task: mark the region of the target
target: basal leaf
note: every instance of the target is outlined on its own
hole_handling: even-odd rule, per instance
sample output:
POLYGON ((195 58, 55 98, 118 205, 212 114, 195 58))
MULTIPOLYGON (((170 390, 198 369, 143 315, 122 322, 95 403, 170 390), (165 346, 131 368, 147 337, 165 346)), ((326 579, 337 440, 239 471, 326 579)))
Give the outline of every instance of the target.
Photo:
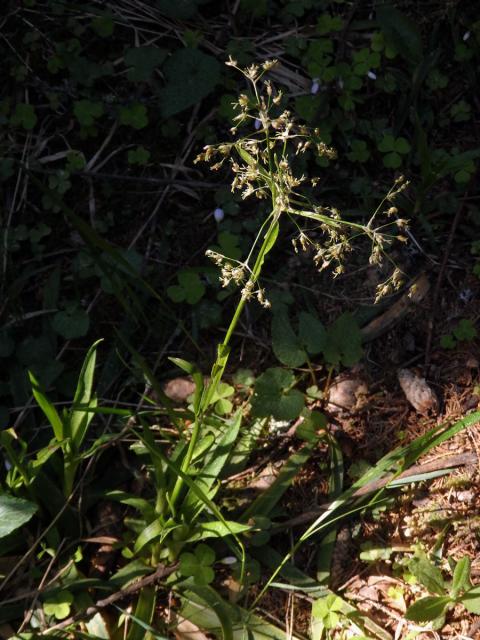
POLYGON ((451 601, 450 597, 446 596, 429 596, 422 598, 409 607, 405 615, 406 619, 416 622, 427 622, 432 621, 441 616, 442 616, 447 606, 451 601))
POLYGON ((480 585, 477 585, 465 593, 460 600, 467 610, 472 613, 476 615, 480 615, 480 585))
POLYGON ((452 593, 453 597, 457 597, 460 591, 466 589, 470 585, 470 581, 471 561, 469 557, 465 556, 458 561, 455 567, 453 576, 452 587, 452 593))
POLYGON ((422 552, 412 558, 408 565, 411 572, 427 589, 431 593, 442 595, 445 593, 445 583, 440 569, 432 563, 424 552, 422 552))
POLYGON ((0 495, 0 540, 28 522, 37 511, 37 505, 25 500, 5 494, 0 495))

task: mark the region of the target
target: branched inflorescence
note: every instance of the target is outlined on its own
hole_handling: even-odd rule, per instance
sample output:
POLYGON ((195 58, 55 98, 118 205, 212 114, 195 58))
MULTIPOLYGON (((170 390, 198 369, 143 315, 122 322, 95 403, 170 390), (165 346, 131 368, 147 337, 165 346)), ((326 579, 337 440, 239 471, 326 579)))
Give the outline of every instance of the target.
MULTIPOLYGON (((320 178, 308 179, 304 174, 296 176, 292 167, 294 158, 310 149, 315 153, 331 160, 336 158, 336 151, 325 144, 318 129, 310 129, 296 121, 289 110, 282 108, 283 96, 264 75, 278 63, 275 59, 242 70, 231 57, 226 64, 240 71, 251 85, 251 93, 242 93, 233 105, 237 112, 231 132, 237 138, 234 142, 207 145, 194 161, 212 162, 211 170, 218 170, 228 162, 233 173, 232 191, 239 190, 243 199, 253 195, 259 199, 270 199, 272 204, 270 216, 276 222, 285 214, 292 220, 298 231, 292 242, 295 250, 311 251, 316 265, 320 270, 332 267, 334 276, 343 273, 346 254, 352 250, 352 240, 359 236, 367 236, 371 243, 370 264, 380 264, 394 238, 403 242, 407 239, 397 232, 407 227, 407 220, 399 219, 393 201, 409 184, 403 177, 399 177, 366 224, 354 223, 343 218, 338 209, 315 204, 300 190, 303 185, 316 186, 320 178), (297 221, 302 218, 316 222, 315 229, 323 235, 320 243, 297 221), (386 223, 374 226, 380 214, 387 217, 386 223)), ((258 271, 250 264, 266 246, 260 244, 260 232, 245 262, 234 261, 214 251, 207 251, 207 255, 221 268, 221 284, 226 287, 232 282, 242 288, 242 299, 248 300, 254 297, 265 307, 270 306, 263 289, 257 287, 258 271)), ((390 277, 377 287, 376 300, 398 289, 403 283, 401 270, 395 267, 390 277)))

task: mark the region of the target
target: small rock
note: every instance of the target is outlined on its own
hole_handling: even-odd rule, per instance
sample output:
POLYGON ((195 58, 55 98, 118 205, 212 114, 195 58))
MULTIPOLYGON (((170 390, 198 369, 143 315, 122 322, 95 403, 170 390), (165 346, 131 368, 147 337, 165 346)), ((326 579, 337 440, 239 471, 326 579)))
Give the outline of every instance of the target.
POLYGON ((195 392, 195 384, 191 377, 177 377, 170 380, 163 385, 163 391, 168 398, 174 402, 180 404, 186 402, 189 396, 195 392))
POLYGON ((334 380, 329 389, 327 410, 332 413, 337 413, 350 412, 357 408, 360 401, 368 392, 368 388, 364 380, 358 377, 345 377, 338 376, 334 380))
POLYGON ((427 383, 425 379, 421 377, 412 371, 407 369, 400 369, 397 374, 400 385, 409 403, 420 413, 425 414, 431 411, 438 412, 438 400, 436 394, 427 383))
POLYGON ((469 369, 478 369, 479 367, 479 363, 478 359, 472 356, 471 356, 467 359, 466 366, 469 369))

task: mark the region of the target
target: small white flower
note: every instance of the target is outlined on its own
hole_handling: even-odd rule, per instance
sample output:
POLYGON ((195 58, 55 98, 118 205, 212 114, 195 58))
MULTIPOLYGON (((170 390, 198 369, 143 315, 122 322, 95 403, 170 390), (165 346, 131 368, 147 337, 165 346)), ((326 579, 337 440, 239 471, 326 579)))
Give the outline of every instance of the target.
POLYGON ((468 40, 470 37, 471 33, 472 32, 468 31, 463 35, 463 40, 464 42, 468 40))
POLYGON ((219 560, 220 563, 226 565, 232 565, 236 563, 238 559, 232 556, 228 556, 219 560))
POLYGON ((257 118, 256 117, 254 124, 256 130, 259 130, 262 125, 261 120, 257 118))
POLYGON ((310 92, 313 95, 317 94, 320 88, 319 78, 313 78, 311 87, 310 92))
POLYGON ((467 288, 459 292, 459 300, 463 303, 467 303, 471 300, 473 296, 473 292, 471 289, 467 288))
POLYGON ((213 215, 216 222, 219 223, 223 220, 225 215, 223 209, 219 207, 218 207, 213 211, 213 215))
POLYGON ((372 71, 370 69, 367 74, 368 78, 372 80, 376 80, 377 79, 377 75, 372 71))

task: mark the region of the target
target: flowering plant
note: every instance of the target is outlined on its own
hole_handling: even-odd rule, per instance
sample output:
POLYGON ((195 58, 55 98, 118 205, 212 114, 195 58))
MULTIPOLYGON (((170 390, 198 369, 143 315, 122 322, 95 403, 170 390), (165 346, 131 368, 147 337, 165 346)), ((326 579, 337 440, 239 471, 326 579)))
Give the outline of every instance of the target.
MULTIPOLYGON (((320 179, 295 174, 293 166, 295 157, 311 148, 318 154, 332 160, 336 158, 336 152, 322 141, 319 129, 312 130, 297 122, 289 110, 283 108, 284 97, 265 76, 279 63, 275 59, 242 70, 231 57, 227 64, 241 72, 251 87, 251 93, 241 93, 234 106, 237 112, 231 132, 236 137, 235 141, 206 146, 194 161, 213 162, 211 169, 218 170, 228 163, 233 173, 232 190, 240 190, 243 199, 253 196, 261 200, 270 199, 270 211, 262 223, 248 254, 244 260, 234 260, 210 249, 207 254, 221 269, 220 281, 226 287, 232 283, 241 288, 241 296, 222 342, 218 347, 217 358, 212 368, 209 382, 205 384, 201 375, 194 409, 195 417, 191 439, 181 466, 182 472, 187 472, 194 457, 206 411, 213 401, 228 360, 231 338, 246 303, 254 297, 263 307, 270 308, 270 303, 259 281, 265 258, 277 241, 281 221, 287 217, 298 230, 293 242, 294 249, 313 250, 313 260, 320 270, 333 266, 334 276, 343 273, 345 255, 352 250, 352 239, 365 234, 371 242, 370 263, 379 263, 392 239, 406 239, 393 233, 395 229, 406 227, 406 221, 399 219, 392 200, 409 185, 402 176, 398 179, 365 225, 343 219, 337 208, 314 204, 302 187, 316 185, 320 179), (385 224, 374 226, 380 213, 385 213, 388 220, 385 224), (314 240, 311 234, 313 230, 320 231, 322 241, 314 240), (306 221, 313 221, 316 227, 307 229, 300 225, 306 221), (386 202, 389 208, 382 212, 386 202)), ((399 287, 402 281, 400 269, 395 268, 389 279, 377 289, 377 298, 399 287)), ((179 476, 171 497, 171 505, 175 504, 184 482, 179 476)))

